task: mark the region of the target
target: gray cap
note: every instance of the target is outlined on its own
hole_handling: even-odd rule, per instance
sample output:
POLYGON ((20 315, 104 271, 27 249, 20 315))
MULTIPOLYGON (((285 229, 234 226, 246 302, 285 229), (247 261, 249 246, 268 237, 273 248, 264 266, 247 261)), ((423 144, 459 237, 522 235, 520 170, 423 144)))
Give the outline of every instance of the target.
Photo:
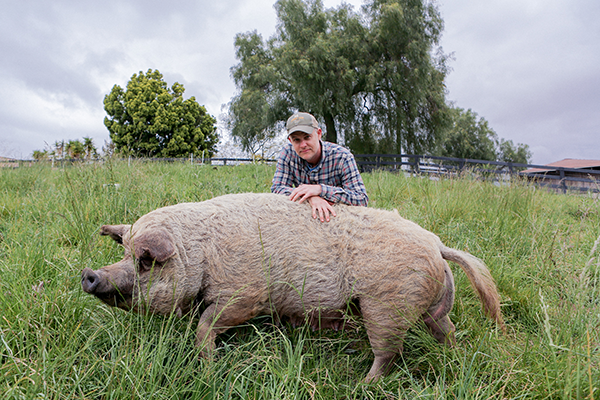
POLYGON ((308 113, 298 112, 290 117, 287 121, 286 126, 288 136, 293 133, 298 131, 303 132, 308 134, 312 134, 314 130, 319 128, 318 123, 314 116, 308 113))

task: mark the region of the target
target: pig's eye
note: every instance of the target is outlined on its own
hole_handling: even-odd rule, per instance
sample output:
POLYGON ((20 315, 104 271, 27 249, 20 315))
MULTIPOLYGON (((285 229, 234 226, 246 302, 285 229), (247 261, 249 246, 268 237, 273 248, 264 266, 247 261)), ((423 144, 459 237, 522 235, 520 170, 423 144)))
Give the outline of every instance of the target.
POLYGON ((138 266, 141 271, 148 271, 154 268, 152 267, 157 268, 161 266, 160 263, 156 262, 156 260, 150 257, 140 257, 140 258, 136 260, 138 266))

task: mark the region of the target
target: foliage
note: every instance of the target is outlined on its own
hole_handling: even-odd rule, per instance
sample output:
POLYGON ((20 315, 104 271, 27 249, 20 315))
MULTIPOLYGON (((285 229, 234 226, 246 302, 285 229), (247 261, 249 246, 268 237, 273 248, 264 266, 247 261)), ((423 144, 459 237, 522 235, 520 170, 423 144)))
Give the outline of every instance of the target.
POLYGON ((82 158, 85 152, 83 143, 81 141, 77 140, 69 140, 65 146, 65 150, 69 158, 76 159, 82 158))
POLYGON ((466 110, 459 108, 451 108, 452 124, 450 128, 440 142, 440 156, 449 157, 482 160, 510 162, 528 164, 531 157, 531 153, 528 149, 528 145, 519 144, 516 148, 512 141, 503 139, 499 140, 495 131, 489 127, 488 122, 482 117, 478 119, 478 115, 470 109, 466 110))
POLYGON ((279 0, 275 5, 278 21, 276 34, 265 42, 256 32, 238 34, 236 38, 236 56, 240 62, 231 70, 239 92, 228 107, 234 136, 244 133, 250 138, 237 136, 246 143, 257 137, 258 142, 296 109, 307 111, 325 121, 327 140, 334 142, 343 141, 356 152, 375 152, 396 153, 403 151, 419 153, 432 147, 448 121, 443 82, 446 73, 445 56, 440 53, 432 57, 433 48, 437 45, 442 27, 442 21, 435 6, 427 0, 372 0, 356 13, 347 3, 335 9, 324 9, 321 0, 279 0), (254 131, 236 127, 239 122, 243 123, 248 115, 259 116, 259 121, 252 124, 254 131))
POLYGON ((119 153, 141 157, 186 157, 191 154, 212 156, 216 150, 215 146, 218 140, 214 118, 207 113, 205 108, 197 103, 194 97, 183 100, 184 86, 176 81, 170 89, 158 70, 149 69, 145 75, 142 71, 133 75, 124 90, 118 85, 113 86, 112 90, 104 99, 104 108, 108 115, 104 120, 116 149, 119 153))
POLYGON ((509 162, 524 164, 530 164, 532 155, 528 145, 524 144, 519 144, 515 146, 512 140, 507 140, 501 139, 499 144, 498 151, 499 152, 498 161, 509 162))
POLYGON ((236 35, 236 57, 242 61, 239 67, 231 72, 236 84, 241 85, 245 82, 247 86, 245 90, 235 96, 229 104, 228 112, 225 118, 225 124, 229 129, 234 140, 241 146, 243 150, 255 154, 260 152, 263 157, 265 150, 275 138, 279 130, 283 128, 280 121, 287 118, 287 103, 278 98, 272 83, 277 80, 272 69, 269 65, 273 59, 270 51, 262 46, 262 37, 256 32, 236 35))
POLYGON ((38 161, 47 160, 49 156, 49 152, 46 150, 34 150, 33 154, 32 155, 33 159, 37 160, 38 161))
POLYGON ((98 152, 93 142, 93 139, 89 137, 84 137, 83 142, 78 139, 66 141, 64 140, 54 142, 54 147, 47 146, 48 148, 44 150, 35 150, 33 153, 33 158, 38 161, 50 158, 58 159, 58 160, 66 158, 73 159, 84 159, 88 160, 98 158, 98 152))
POLYGON ((359 320, 356 329, 337 332, 274 325, 269 318, 259 318, 220 336, 214 361, 200 360, 193 344, 198 319, 139 315, 108 307, 80 290, 80 271, 87 266, 95 269, 121 259, 123 251, 109 239, 98 236, 101 224, 130 223, 157 207, 188 201, 200 201, 227 193, 268 192, 275 167, 264 165, 216 167, 174 163, 113 162, 110 158, 105 163, 52 169, 43 165, 28 168, 0 169, 0 397, 4 399, 189 399, 215 398, 226 399, 456 399, 587 399, 598 398, 600 387, 600 201, 591 197, 555 195, 515 181, 500 187, 470 178, 431 180, 384 172, 362 174, 374 208, 392 209, 438 234, 447 245, 472 252, 486 261, 499 287, 509 333, 503 336, 482 316, 481 307, 463 272, 453 264, 457 292, 451 316, 457 328, 457 346, 451 349, 439 345, 420 326, 408 331, 404 351, 387 377, 371 385, 361 382, 373 359, 367 336, 359 320))
POLYGON ((489 126, 487 121, 483 118, 477 119, 477 114, 470 109, 466 111, 460 108, 455 108, 452 110, 453 122, 452 127, 447 133, 441 146, 441 155, 448 157, 463 158, 495 161, 497 157, 496 148, 498 140, 497 135, 489 126))
POLYGON ((89 137, 84 137, 83 140, 83 146, 84 158, 89 159, 97 158, 98 156, 97 148, 95 146, 93 142, 93 139, 89 137))

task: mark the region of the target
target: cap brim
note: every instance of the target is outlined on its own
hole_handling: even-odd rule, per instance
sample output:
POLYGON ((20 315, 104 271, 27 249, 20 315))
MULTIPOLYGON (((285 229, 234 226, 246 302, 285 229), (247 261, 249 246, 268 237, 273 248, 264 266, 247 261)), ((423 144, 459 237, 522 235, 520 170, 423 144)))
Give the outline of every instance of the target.
POLYGON ((300 132, 308 134, 312 134, 316 128, 315 128, 311 126, 305 126, 299 125, 301 126, 297 126, 293 127, 289 132, 288 130, 288 136, 289 136, 297 132, 300 132))

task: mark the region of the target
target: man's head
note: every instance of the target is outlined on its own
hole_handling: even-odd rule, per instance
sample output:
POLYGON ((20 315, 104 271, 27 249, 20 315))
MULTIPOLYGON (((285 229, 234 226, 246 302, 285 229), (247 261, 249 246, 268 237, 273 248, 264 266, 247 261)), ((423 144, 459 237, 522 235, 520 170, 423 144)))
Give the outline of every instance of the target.
POLYGON ((290 117, 287 121, 286 128, 288 132, 288 136, 295 132, 299 132, 298 131, 310 134, 313 133, 313 129, 319 129, 318 123, 314 116, 308 113, 302 112, 298 112, 290 117))
POLYGON ((312 165, 316 165, 320 161, 321 155, 321 149, 320 140, 322 136, 322 132, 315 118, 309 113, 300 112, 291 116, 286 123, 286 128, 288 132, 288 139, 292 144, 295 151, 298 155, 312 165))

